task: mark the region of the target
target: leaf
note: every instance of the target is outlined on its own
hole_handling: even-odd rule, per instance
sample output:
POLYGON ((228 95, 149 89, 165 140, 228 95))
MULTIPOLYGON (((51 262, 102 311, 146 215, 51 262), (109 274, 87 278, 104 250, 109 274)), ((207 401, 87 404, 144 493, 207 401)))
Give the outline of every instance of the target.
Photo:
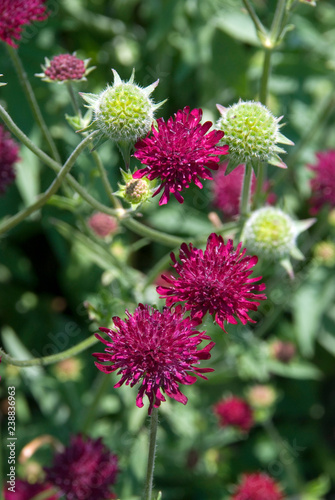
POLYGON ((224 15, 218 15, 215 21, 216 26, 227 34, 233 38, 242 42, 250 44, 256 46, 261 46, 255 27, 252 21, 247 13, 236 11, 233 12, 225 12, 224 15))
POLYGON ((289 378, 298 379, 309 379, 316 380, 321 379, 323 375, 322 372, 311 363, 303 361, 293 362, 288 364, 284 363, 274 360, 267 360, 267 369, 273 374, 289 378))
MULTIPOLYGON (((21 148, 19 156, 20 154, 21 161, 16 164, 16 184, 19 191, 24 202, 25 206, 27 206, 33 203, 40 192, 40 166, 38 158, 28 148, 21 148)), ((37 142, 35 135, 32 138, 33 142, 37 142)))

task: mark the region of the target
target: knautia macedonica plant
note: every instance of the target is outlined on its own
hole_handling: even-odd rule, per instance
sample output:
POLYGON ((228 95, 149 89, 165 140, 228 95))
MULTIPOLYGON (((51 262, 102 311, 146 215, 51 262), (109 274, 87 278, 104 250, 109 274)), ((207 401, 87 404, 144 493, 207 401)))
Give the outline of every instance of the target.
POLYGON ((93 120, 88 129, 97 129, 101 131, 101 135, 111 139, 117 143, 123 153, 124 157, 128 158, 129 152, 136 141, 145 136, 149 131, 153 122, 155 111, 165 102, 154 103, 150 96, 158 84, 159 79, 144 89, 134 83, 135 70, 134 69, 128 82, 122 81, 116 70, 113 69, 114 83, 99 94, 95 94, 81 93, 82 98, 88 103, 88 107, 93 110, 93 120))
POLYGON ((94 67, 88 67, 90 59, 83 60, 77 57, 75 52, 72 54, 62 54, 55 56, 50 60, 45 57, 45 64, 41 66, 44 72, 34 75, 40 77, 43 81, 61 83, 85 81, 88 74, 96 68, 94 67))
POLYGON ((227 174, 237 167, 240 163, 251 163, 257 172, 257 168, 258 162, 267 162, 271 164, 282 168, 286 168, 285 164, 278 154, 287 152, 282 148, 276 145, 279 143, 293 146, 293 142, 284 136, 280 131, 281 125, 279 123, 282 117, 278 118, 274 117, 268 108, 259 102, 250 101, 244 102, 241 99, 238 103, 226 108, 219 104, 217 106, 221 116, 216 125, 217 128, 224 131, 225 135, 221 143, 229 146, 229 161, 226 172, 227 174))
POLYGON ((292 277, 293 271, 289 256, 302 260, 304 256, 297 247, 296 242, 298 235, 309 228, 315 221, 315 219, 308 219, 301 221, 295 221, 287 214, 279 208, 271 207, 264 207, 251 214, 244 226, 241 237, 243 244, 247 247, 249 251, 257 253, 258 256, 281 263, 292 277))

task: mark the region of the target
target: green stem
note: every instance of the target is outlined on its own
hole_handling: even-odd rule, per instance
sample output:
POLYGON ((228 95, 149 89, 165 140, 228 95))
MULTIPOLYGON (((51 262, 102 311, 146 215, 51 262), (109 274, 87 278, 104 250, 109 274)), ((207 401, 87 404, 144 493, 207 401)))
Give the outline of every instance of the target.
POLYGON ((74 93, 73 87, 70 81, 66 81, 67 90, 68 90, 73 108, 76 115, 77 115, 81 118, 82 116, 81 111, 79 107, 78 102, 74 93))
POLYGON ((30 107, 38 125, 48 145, 50 151, 52 155, 57 162, 61 163, 60 157, 54 142, 47 126, 45 122, 41 112, 34 93, 16 49, 6 44, 9 55, 12 61, 24 91, 30 107))
POLYGON ((260 207, 262 199, 262 190, 264 182, 265 174, 265 165, 261 162, 259 160, 258 165, 257 174, 256 187, 255 192, 253 198, 253 209, 256 209, 260 207))
POLYGON ((278 0, 273 20, 271 27, 270 38, 274 46, 276 45, 282 32, 283 28, 283 23, 285 16, 286 6, 287 0, 278 0))
POLYGON ((20 367, 39 366, 44 366, 52 364, 72 357, 89 348, 95 344, 98 343, 98 339, 93 335, 88 338, 74 346, 66 350, 59 353, 48 356, 38 358, 34 358, 27 360, 18 360, 14 358, 7 354, 0 348, 0 353, 3 361, 8 364, 20 367))
POLYGON ((264 35, 268 34, 265 28, 261 22, 249 0, 243 0, 243 2, 255 26, 256 30, 260 32, 264 35))
POLYGON ((245 166, 245 170, 242 189, 240 204, 240 214, 243 220, 248 214, 250 210, 250 203, 251 187, 252 169, 251 165, 247 164, 245 166))
POLYGON ((158 424, 158 408, 153 408, 151 416, 150 427, 149 442, 149 446, 147 468, 147 472, 145 488, 144 495, 144 500, 152 500, 152 491, 153 477, 155 458, 156 444, 156 440, 158 424))
POLYGON ((108 177, 106 171, 99 155, 96 151, 92 151, 91 153, 100 174, 102 182, 109 199, 114 207, 114 208, 118 209, 122 209, 122 205, 118 199, 113 195, 113 189, 108 179, 108 177))
POLYGON ((79 144, 69 157, 48 189, 43 194, 39 196, 37 201, 3 222, 0 226, 0 234, 5 232, 14 227, 29 216, 31 214, 43 206, 52 195, 56 193, 65 177, 75 163, 80 154, 87 145, 98 132, 93 132, 79 144))
POLYGON ((131 230, 135 233, 141 235, 141 236, 150 238, 152 241, 156 241, 166 246, 173 247, 179 246, 185 241, 182 238, 159 231, 151 228, 145 225, 138 222, 138 221, 131 218, 126 218, 121 220, 121 224, 131 230))
POLYGON ((268 91, 268 84, 271 71, 271 61, 272 53, 273 53, 272 49, 266 48, 265 47, 264 52, 263 68, 262 73, 260 87, 259 101, 265 105, 266 105, 267 101, 268 91))

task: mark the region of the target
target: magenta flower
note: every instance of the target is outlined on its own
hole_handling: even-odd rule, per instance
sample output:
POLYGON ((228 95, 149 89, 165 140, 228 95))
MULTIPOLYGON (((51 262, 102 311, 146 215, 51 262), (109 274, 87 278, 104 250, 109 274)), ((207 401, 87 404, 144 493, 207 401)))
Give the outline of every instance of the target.
POLYGON ((54 57, 50 62, 50 66, 45 69, 45 75, 52 80, 56 81, 75 80, 80 80, 84 77, 86 69, 85 66, 85 62, 74 55, 68 54, 62 54, 54 57))
POLYGON ((271 477, 264 473, 254 473, 250 474, 245 474, 243 477, 241 482, 231 500, 282 500, 283 496, 280 487, 271 477))
POLYGON ((15 43, 15 40, 20 40, 23 29, 22 27, 30 24, 35 21, 40 21, 44 20, 49 16, 46 12, 45 0, 1 0, 0 5, 0 39, 12 46, 16 48, 19 46, 15 43))
POLYGON ((140 178, 146 175, 149 180, 160 178, 161 184, 152 196, 155 196, 163 190, 159 205, 167 204, 171 192, 179 202, 183 204, 183 198, 179 193, 184 189, 188 188, 193 181, 199 188, 203 187, 200 179, 212 179, 211 172, 207 169, 218 170, 219 155, 224 155, 228 153, 228 146, 215 146, 225 136, 223 131, 214 130, 206 134, 213 124, 209 121, 201 125, 202 109, 195 109, 190 112, 190 107, 186 107, 178 112, 166 122, 161 117, 157 121, 158 130, 152 125, 152 136, 139 141, 134 145, 137 150, 134 154, 146 167, 135 172, 133 178, 140 178))
POLYGON ((239 428, 242 432, 248 432, 254 423, 252 410, 248 403, 242 399, 236 396, 232 396, 218 402, 213 408, 214 412, 219 418, 219 425, 222 427, 226 427, 231 426, 239 428))
POLYGON ((88 225, 98 237, 104 238, 118 231, 118 223, 116 218, 107 214, 101 212, 97 212, 91 216, 88 220, 88 225))
POLYGON ((103 500, 111 498, 110 486, 115 484, 118 471, 119 473, 117 456, 113 454, 105 447, 100 439, 83 438, 80 434, 72 437, 69 446, 63 451, 58 453, 54 456, 53 465, 45 469, 47 481, 58 487, 67 500, 103 500))
POLYGON ((226 245, 222 237, 212 232, 208 239, 205 251, 193 247, 193 245, 182 244, 179 255, 181 263, 177 262, 175 255, 171 253, 174 268, 178 274, 178 278, 162 276, 170 287, 157 286, 157 291, 161 297, 166 299, 166 305, 170 307, 178 302, 185 302, 186 309, 191 311, 191 317, 202 319, 207 312, 215 317, 216 322, 225 332, 224 321, 237 325, 236 316, 245 325, 248 321, 255 322, 248 316, 248 310, 256 311, 259 305, 259 300, 265 300, 266 296, 262 294, 257 295, 253 292, 265 290, 265 284, 254 284, 262 277, 248 278, 253 272, 251 268, 255 266, 258 260, 256 256, 245 256, 246 249, 241 250, 241 242, 234 251, 233 241, 229 239, 226 245))
POLYGON ((315 173, 315 177, 310 182, 312 191, 312 195, 310 200, 311 208, 310 212, 315 216, 325 204, 335 208, 335 150, 329 150, 327 151, 316 153, 317 161, 316 165, 309 165, 308 167, 315 173))
MULTIPOLYGON (((5 500, 30 500, 39 494, 49 489, 53 489, 52 485, 44 483, 36 483, 32 484, 27 481, 19 479, 15 479, 15 491, 11 491, 6 487, 4 488, 3 495, 5 500)), ((59 494, 54 493, 49 496, 44 498, 46 500, 56 500, 59 498, 59 494)))
POLYGON ((109 341, 103 339, 100 335, 96 334, 97 338, 107 346, 104 353, 93 353, 99 362, 108 362, 113 364, 105 365, 95 362, 99 370, 105 373, 117 371, 117 375, 121 375, 121 380, 113 387, 117 388, 125 383, 132 387, 136 384, 141 383, 136 400, 136 405, 142 408, 144 394, 148 397, 150 403, 148 413, 151 414, 152 408, 157 408, 166 400, 162 392, 183 404, 187 404, 187 397, 181 393, 178 384, 190 385, 196 382, 198 376, 207 380, 203 373, 215 371, 210 368, 200 368, 196 366, 202 360, 210 358, 210 351, 215 344, 211 342, 201 350, 197 350, 197 346, 204 340, 212 340, 203 332, 199 332, 194 329, 201 321, 182 317, 185 311, 180 306, 173 310, 165 308, 162 313, 147 305, 140 304, 132 315, 126 310, 127 319, 122 320, 118 317, 113 318, 115 329, 99 328, 110 337, 109 341))
POLYGON ((8 185, 14 181, 15 177, 15 172, 13 166, 19 159, 18 154, 19 147, 12 139, 9 133, 0 124, 0 194, 4 193, 8 185))

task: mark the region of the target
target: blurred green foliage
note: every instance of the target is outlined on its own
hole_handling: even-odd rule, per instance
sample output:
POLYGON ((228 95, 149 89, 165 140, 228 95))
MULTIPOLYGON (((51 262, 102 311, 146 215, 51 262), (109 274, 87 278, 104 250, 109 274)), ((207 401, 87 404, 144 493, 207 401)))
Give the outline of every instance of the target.
MULTIPOLYGON (((254 327, 229 327, 227 336, 208 319, 205 326, 216 343, 211 365, 216 371, 203 381, 185 390, 190 402, 184 407, 172 401, 162 404, 154 488, 163 491, 163 500, 227 499, 242 472, 264 469, 281 483, 293 500, 335 499, 335 304, 335 268, 323 266, 312 258, 311 248, 321 239, 335 240, 335 228, 328 222, 326 210, 321 213, 314 227, 298 240, 306 259, 295 267, 295 281, 289 280, 283 271, 260 262, 259 269, 267 282, 268 299, 254 316, 257 321, 254 327), (270 382, 278 394, 271 423, 259 421, 248 437, 231 430, 219 428, 211 407, 223 396, 231 393, 244 396, 253 384, 270 382), (270 346, 275 339, 294 342, 298 352, 288 365, 273 359, 270 346)), ((203 107, 205 119, 217 120, 215 104, 230 105, 240 99, 257 99, 264 54, 250 20, 240 0, 61 0, 52 4, 52 14, 42 27, 37 23, 28 29, 18 50, 63 160, 79 142, 63 116, 72 112, 65 85, 47 84, 34 77, 46 57, 74 51, 97 67, 86 82, 76 85, 76 91, 100 92, 112 78, 111 67, 126 81, 135 67, 136 81, 144 87, 159 78, 160 82, 154 94, 155 102, 169 98, 159 115, 166 118, 184 106, 203 107)), ((111 321, 111 317, 134 309, 139 300, 161 305, 152 285, 143 290, 147 272, 168 250, 122 229, 108 242, 94 241, 86 222, 93 210, 76 196, 70 202, 61 191, 47 205, 0 240, 0 310, 3 346, 12 356, 24 359, 52 354, 71 347, 111 321)), ((146 412, 135 407, 135 391, 126 386, 114 391, 115 376, 105 377, 95 369, 91 355, 100 345, 79 355, 82 368, 76 379, 64 381, 53 367, 18 368, 1 365, 0 407, 5 414, 6 386, 15 385, 17 394, 17 451, 40 434, 52 434, 66 443, 73 432, 85 432, 102 439, 120 458, 122 471, 116 490, 121 500, 129 500, 142 492, 147 441, 146 412)), ((287 157, 289 169, 283 173, 272 167, 268 170, 281 206, 299 218, 308 218, 309 176, 306 164, 314 162, 314 152, 335 146, 334 110, 319 116, 335 84, 335 4, 331 1, 319 1, 316 9, 302 3, 290 20, 295 27, 273 57, 269 106, 276 116, 285 115, 285 134, 298 145, 316 121, 314 132, 297 156, 294 149, 287 157)), ((183 207, 173 200, 164 208, 154 201, 142 211, 147 224, 183 236, 186 241, 214 230, 207 213, 212 210, 210 182, 202 192, 189 188, 183 207)), ((11 214, 30 203, 52 182, 53 174, 22 146, 16 182, 1 199, 0 216, 11 214)), ((43 148, 43 143, 3 45, 1 49, 1 70, 8 85, 2 88, 0 97, 13 118, 26 134, 43 148)), ((108 204, 97 170, 88 152, 80 157, 72 173, 97 198, 108 204)), ((115 146, 109 142, 98 148, 113 186, 120 180, 121 159, 115 146)), ((271 23, 276 1, 256 0, 255 7, 265 25, 271 23)), ((35 458, 42 464, 50 463, 50 450, 40 449, 35 458)), ((3 478, 7 467, 3 456, 3 478)), ((2 418, 4 441, 6 427, 2 418)))

